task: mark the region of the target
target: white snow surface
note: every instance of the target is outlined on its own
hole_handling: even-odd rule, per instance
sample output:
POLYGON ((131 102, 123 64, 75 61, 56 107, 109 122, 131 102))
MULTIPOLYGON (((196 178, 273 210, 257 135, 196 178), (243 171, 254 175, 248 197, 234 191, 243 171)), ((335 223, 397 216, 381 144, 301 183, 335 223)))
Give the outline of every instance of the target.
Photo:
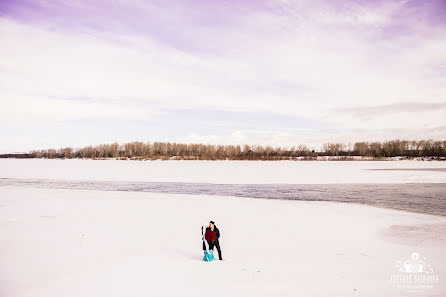
POLYGON ((0 159, 0 178, 45 179, 119 181, 174 182, 252 184, 270 184, 274 183, 295 184, 365 183, 446 183, 446 162, 434 161, 294 161, 162 161, 98 160, 82 160, 78 159, 64 160, 32 159, 0 159), (444 171, 395 170, 369 170, 373 169, 426 169, 429 168, 438 169, 443 167, 444 171))
POLYGON ((216 196, 203 196, 126 192, 110 192, 24 188, 5 186, 0 188, 0 297, 82 297, 197 296, 235 297, 258 296, 381 296, 414 296, 405 289, 399 289, 390 281, 391 275, 398 274, 396 262, 410 259, 411 252, 417 252, 425 258, 439 278, 439 284, 423 292, 421 296, 446 296, 446 262, 443 254, 446 249, 446 218, 351 204, 316 202, 254 199, 216 196), (221 232, 221 243, 224 261, 202 262, 201 235, 201 223, 213 219, 221 232))

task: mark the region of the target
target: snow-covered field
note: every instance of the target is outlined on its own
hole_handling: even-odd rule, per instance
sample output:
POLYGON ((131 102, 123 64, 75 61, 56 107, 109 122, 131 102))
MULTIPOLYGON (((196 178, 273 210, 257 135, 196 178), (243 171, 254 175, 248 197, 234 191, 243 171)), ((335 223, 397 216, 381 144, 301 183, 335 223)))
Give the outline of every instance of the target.
POLYGON ((254 184, 269 184, 274 183, 297 184, 358 183, 446 183, 446 171, 422 171, 418 169, 446 169, 446 162, 402 161, 242 161, 133 161, 111 160, 58 160, 36 159, 0 159, 0 178, 49 179, 120 181, 172 182, 217 183, 254 184), (391 170, 370 170, 372 169, 393 169, 391 170), (394 169, 417 169, 415 170, 396 170, 394 169))
MULTIPOLYGON (((233 197, 83 190, 47 189, 30 187, 0 186, 0 297, 142 296, 326 296, 446 296, 446 218, 346 203, 270 200, 233 197), (215 221, 220 230, 224 261, 202 262, 200 226, 211 219, 215 221), (414 251, 433 270, 429 273, 399 273, 397 265, 410 259, 414 251), (400 275, 410 276, 412 281, 437 277, 439 282, 414 294, 410 289, 396 287, 403 284, 400 275)), ((445 182, 444 171, 383 171, 365 170, 376 168, 442 168, 443 162, 284 162, 106 161, 59 160, 0 160, 0 178, 99 180, 173 181, 235 183, 283 183, 390 182, 445 182)))
POLYGON ((281 201, 210 196, 64 190, 0 187, 0 297, 156 296, 260 296, 414 296, 405 289, 398 289, 389 279, 397 273, 396 262, 409 260, 412 252, 420 253, 439 276, 439 284, 424 290, 421 296, 446 296, 446 262, 443 254, 446 249, 446 218, 355 205, 323 202, 281 201), (210 219, 214 219, 222 232, 221 242, 224 260, 207 263, 201 261, 200 225, 210 219))

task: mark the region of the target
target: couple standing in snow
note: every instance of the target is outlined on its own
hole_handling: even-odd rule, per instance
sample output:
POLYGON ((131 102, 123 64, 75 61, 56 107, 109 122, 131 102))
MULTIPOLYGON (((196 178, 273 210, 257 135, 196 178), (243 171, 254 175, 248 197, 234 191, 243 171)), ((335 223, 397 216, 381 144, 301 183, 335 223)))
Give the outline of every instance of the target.
POLYGON ((211 261, 215 260, 213 252, 214 247, 216 247, 219 256, 219 260, 222 260, 221 250, 219 242, 220 235, 220 231, 219 230, 215 225, 214 221, 210 221, 210 223, 202 226, 202 236, 204 256, 203 260, 206 261, 211 261))

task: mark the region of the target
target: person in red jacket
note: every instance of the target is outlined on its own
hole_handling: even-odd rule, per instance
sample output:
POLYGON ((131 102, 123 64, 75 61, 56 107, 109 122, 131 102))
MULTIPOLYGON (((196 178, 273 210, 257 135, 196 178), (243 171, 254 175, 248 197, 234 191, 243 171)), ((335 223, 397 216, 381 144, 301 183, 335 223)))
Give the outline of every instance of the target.
POLYGON ((207 226, 203 225, 202 228, 203 250, 204 251, 213 251, 213 250, 215 246, 217 250, 219 255, 219 260, 222 260, 222 255, 220 245, 219 243, 220 233, 219 229, 216 227, 214 221, 210 221, 210 222, 207 226))
POLYGON ((212 230, 209 225, 203 225, 202 228, 202 235, 203 249, 204 255, 203 260, 207 262, 213 261, 215 258, 214 259, 213 249, 212 251, 214 240, 215 242, 216 235, 215 231, 212 230))

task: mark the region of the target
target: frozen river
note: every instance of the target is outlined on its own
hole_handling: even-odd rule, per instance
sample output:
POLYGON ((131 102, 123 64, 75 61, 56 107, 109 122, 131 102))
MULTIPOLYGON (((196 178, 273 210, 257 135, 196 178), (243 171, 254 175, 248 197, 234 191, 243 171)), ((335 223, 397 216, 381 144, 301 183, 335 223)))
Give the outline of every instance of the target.
POLYGON ((442 162, 398 161, 382 162, 352 161, 304 162, 220 161, 128 161, 106 160, 102 161, 90 160, 45 160, 41 159, 21 160, 6 159, 0 161, 0 186, 8 186, 87 190, 145 192, 230 196, 256 198, 319 201, 348 202, 446 216, 446 164, 442 162))
POLYGON ((446 162, 408 161, 132 161, 110 160, 58 160, 36 159, 0 159, 0 178, 39 179, 98 181, 118 181, 163 182, 206 183, 227 184, 314 184, 365 183, 446 183, 446 162))

